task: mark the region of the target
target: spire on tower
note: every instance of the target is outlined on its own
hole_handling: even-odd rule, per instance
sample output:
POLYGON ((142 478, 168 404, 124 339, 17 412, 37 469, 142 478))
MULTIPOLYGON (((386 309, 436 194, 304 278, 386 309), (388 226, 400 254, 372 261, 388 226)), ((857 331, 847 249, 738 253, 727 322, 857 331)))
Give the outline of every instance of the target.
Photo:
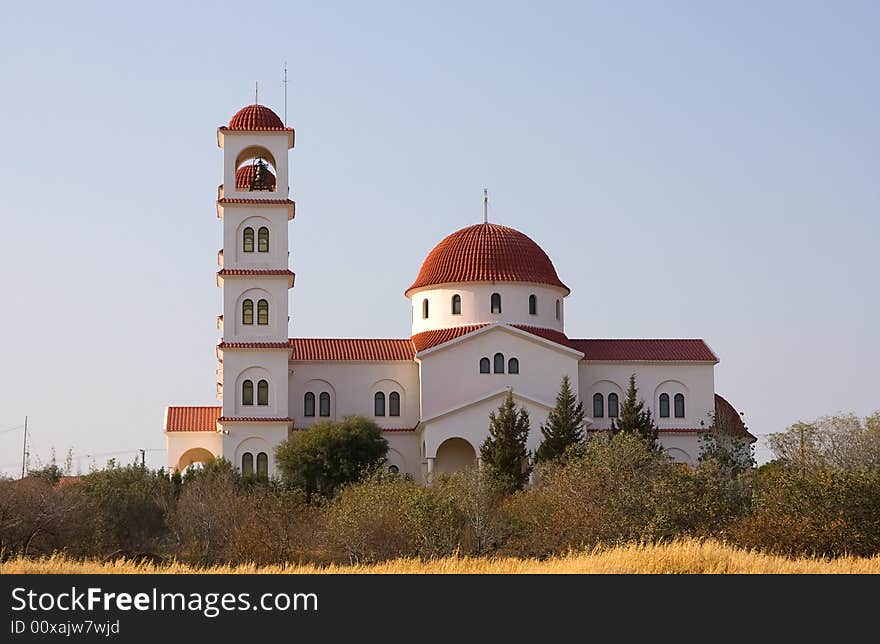
POLYGON ((488 190, 484 187, 483 196, 483 204, 484 224, 488 224, 488 190))
POLYGON ((258 94, 258 81, 255 81, 255 104, 259 105, 258 94))

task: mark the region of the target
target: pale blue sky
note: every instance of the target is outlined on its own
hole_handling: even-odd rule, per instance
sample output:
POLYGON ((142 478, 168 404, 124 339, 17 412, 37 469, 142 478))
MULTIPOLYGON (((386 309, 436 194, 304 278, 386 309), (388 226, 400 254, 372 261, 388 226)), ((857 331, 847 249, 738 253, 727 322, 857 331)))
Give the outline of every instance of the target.
POLYGON ((254 80, 261 82, 261 101, 281 112, 281 64, 287 59, 290 79, 288 116, 298 135, 290 157, 298 218, 290 226, 293 271, 291 335, 406 337, 411 317, 403 294, 428 250, 447 233, 480 220, 482 187, 490 188, 492 220, 520 229, 542 245, 573 292, 566 305, 566 331, 576 337, 703 337, 719 355, 715 388, 743 412, 754 434, 779 431, 795 421, 844 410, 864 415, 880 407, 880 300, 878 294, 880 219, 880 4, 874 2, 310 3, 7 3, 0 32, 0 123, 4 123, 0 167, 3 297, 0 333, 0 471, 16 472, 22 431, 10 430, 29 414, 33 451, 45 460, 52 445, 61 456, 70 446, 83 470, 90 454, 149 449, 148 464, 164 464, 163 409, 168 404, 214 404, 215 329, 221 294, 214 284, 220 228, 213 206, 222 166, 214 129, 252 99, 254 80))

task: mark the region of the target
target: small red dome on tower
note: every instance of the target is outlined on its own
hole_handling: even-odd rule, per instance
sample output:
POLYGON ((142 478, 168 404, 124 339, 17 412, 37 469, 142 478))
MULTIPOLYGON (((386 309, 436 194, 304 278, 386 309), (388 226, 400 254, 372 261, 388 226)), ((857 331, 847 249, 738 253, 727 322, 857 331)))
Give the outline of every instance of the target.
POLYGON ((414 283, 407 289, 406 294, 417 288, 448 283, 493 281, 528 282, 553 286, 569 291, 568 287, 561 282, 549 257, 532 239, 515 229, 491 223, 483 223, 464 228, 446 237, 428 254, 414 283))
MULTIPOLYGON (((255 173, 255 166, 250 163, 239 168, 236 172, 235 178, 237 190, 249 190, 253 182, 255 173)), ((265 170, 265 186, 270 190, 275 190, 276 184, 276 177, 267 167, 265 170)))
POLYGON ((234 130, 258 131, 273 130, 282 130, 286 129, 282 121, 277 114, 267 107, 259 104, 253 104, 245 107, 238 111, 229 121, 229 129, 234 130))

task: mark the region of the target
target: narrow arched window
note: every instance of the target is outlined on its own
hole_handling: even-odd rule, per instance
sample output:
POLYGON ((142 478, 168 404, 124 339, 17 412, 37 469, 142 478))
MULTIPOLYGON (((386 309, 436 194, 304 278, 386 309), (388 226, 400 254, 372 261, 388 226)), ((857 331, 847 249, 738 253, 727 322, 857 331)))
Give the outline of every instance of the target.
POLYGON ((259 299, 257 305, 257 321, 258 325, 269 325, 269 306, 268 301, 264 299, 259 299))
POLYGON ((257 454, 256 463, 256 473, 260 476, 268 476, 268 457, 265 452, 261 452, 257 454))
POLYGON ((319 397, 319 412, 320 416, 325 417, 330 417, 330 395, 326 392, 322 392, 319 397))
POLYGON ((593 418, 600 418, 604 416, 604 399, 602 393, 596 393, 593 397, 593 418))
POLYGON ((452 315, 461 315, 461 299, 460 295, 456 294, 452 296, 452 315))
POLYGON ((679 393, 674 396, 674 414, 676 418, 685 418, 685 399, 683 394, 679 393))
POLYGON ((503 353, 496 353, 494 356, 494 373, 499 374, 497 373, 503 374, 505 366, 505 359, 503 353))
POLYGON ((377 392, 374 396, 374 416, 385 416, 385 394, 382 392, 377 392))
POLYGON ((480 361, 480 374, 489 374, 491 365, 488 357, 483 357, 480 361))
POLYGON ((389 416, 396 417, 400 416, 400 394, 397 392, 391 392, 389 395, 389 416))
POLYGON ((557 299, 555 305, 555 316, 558 321, 560 319, 560 315, 561 303, 559 299, 557 299))
POLYGON ((614 393, 610 393, 608 396, 608 417, 613 418, 619 417, 619 401, 618 394, 614 393))
POLYGON ((241 467, 241 471, 243 475, 252 475, 254 471, 254 463, 253 454, 249 452, 245 452, 242 456, 241 467))
POLYGON ((490 305, 491 313, 496 314, 501 314, 501 297, 499 293, 492 293, 490 300, 490 305))
POLYGON ((258 252, 269 252, 269 229, 266 227, 260 227, 258 231, 258 252))
POLYGON ((254 229, 250 227, 246 227, 243 232, 243 252, 254 252, 254 229))
POLYGON ((247 379, 242 384, 242 404, 250 406, 254 404, 254 388, 252 380, 247 379))
POLYGON ((429 316, 429 302, 427 298, 425 298, 424 300, 423 298, 422 309, 422 313, 423 319, 427 319, 429 316))
POLYGON ((519 363, 517 358, 510 358, 508 362, 508 374, 519 374, 519 363))
POLYGON ((662 418, 668 418, 670 415, 670 402, 669 395, 665 393, 662 393, 659 398, 659 416, 662 418))
POLYGON ((529 313, 531 315, 537 315, 537 298, 535 294, 531 294, 528 301, 529 313))
POLYGON ((307 392, 304 396, 304 416, 309 417, 315 417, 315 394, 312 392, 307 392))
POLYGON ((242 304, 242 323, 245 325, 252 325, 254 321, 254 305, 252 299, 245 299, 242 304))
POLYGON ((259 380, 257 387, 257 405, 265 406, 269 404, 269 386, 267 380, 259 380))

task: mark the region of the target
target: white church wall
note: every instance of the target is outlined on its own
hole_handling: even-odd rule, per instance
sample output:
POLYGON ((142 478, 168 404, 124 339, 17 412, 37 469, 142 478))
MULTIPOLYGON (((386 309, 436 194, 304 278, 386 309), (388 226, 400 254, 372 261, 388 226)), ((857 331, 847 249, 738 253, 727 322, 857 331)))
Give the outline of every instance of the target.
POLYGON ((271 166, 276 178, 277 191, 270 193, 262 192, 260 196, 271 195, 275 198, 283 199, 288 197, 288 139, 286 134, 281 132, 245 132, 239 133, 227 130, 223 132, 224 163, 223 184, 224 196, 228 197, 249 198, 253 197, 253 193, 247 190, 240 191, 236 188, 235 175, 238 166, 237 162, 241 153, 253 147, 256 154, 246 153, 243 157, 263 156, 271 166), (259 148, 266 150, 268 154, 260 153, 259 148))
POLYGON ((178 432, 166 432, 167 463, 170 469, 176 469, 182 457, 192 450, 193 455, 205 449, 215 457, 223 456, 222 436, 216 432, 178 432))
POLYGON ((228 205, 223 208, 223 232, 224 268, 274 269, 288 264, 288 212, 286 208, 246 205, 228 205), (258 234, 260 227, 266 227, 269 231, 269 252, 258 252, 258 234), (254 229, 254 251, 244 252, 244 230, 247 226, 254 229))
POLYGON ((286 278, 252 277, 226 277, 223 281, 224 294, 223 315, 224 340, 232 342, 253 341, 288 341, 288 327, 288 283, 286 278), (269 325, 257 325, 258 301, 262 298, 267 299, 269 306, 269 325), (253 303, 253 324, 248 325, 243 324, 242 304, 245 299, 251 299, 253 303))
POLYGON ((240 470, 242 465, 242 455, 246 452, 252 452, 254 459, 254 467, 256 472, 256 461, 258 453, 265 452, 268 458, 268 473, 271 478, 279 474, 275 464, 275 448, 288 438, 288 428, 286 423, 275 423, 271 422, 249 423, 223 422, 222 426, 224 431, 222 438, 223 457, 231 462, 234 466, 240 470))
POLYGON ((431 330, 495 322, 541 327, 562 331, 564 327, 564 300, 565 290, 544 285, 524 283, 468 283, 425 288, 410 293, 413 320, 412 329, 413 334, 431 330), (494 292, 501 295, 501 314, 491 313, 491 296, 494 292), (452 315, 452 297, 457 294, 461 296, 461 314, 452 315), (533 293, 537 299, 537 315, 529 315, 529 297, 533 293), (426 298, 429 303, 429 315, 427 319, 423 318, 423 302, 426 298), (555 313, 557 300, 560 300, 560 315, 558 320, 555 313))
POLYGON ((223 416, 289 417, 287 388, 289 351, 281 350, 236 350, 223 350, 223 375, 224 381, 223 416), (264 378, 269 382, 269 404, 265 406, 257 404, 257 389, 258 381, 264 378), (242 405, 242 384, 245 379, 251 379, 254 384, 254 405, 242 405))
POLYGON ((678 462, 686 463, 693 466, 698 465, 698 460, 701 450, 700 440, 697 434, 661 434, 657 440, 666 450, 668 455, 678 462))
POLYGON ((389 449, 386 459, 388 465, 395 465, 401 474, 408 474, 418 483, 423 483, 423 471, 422 460, 419 449, 419 432, 384 432, 383 437, 388 441, 389 449))

